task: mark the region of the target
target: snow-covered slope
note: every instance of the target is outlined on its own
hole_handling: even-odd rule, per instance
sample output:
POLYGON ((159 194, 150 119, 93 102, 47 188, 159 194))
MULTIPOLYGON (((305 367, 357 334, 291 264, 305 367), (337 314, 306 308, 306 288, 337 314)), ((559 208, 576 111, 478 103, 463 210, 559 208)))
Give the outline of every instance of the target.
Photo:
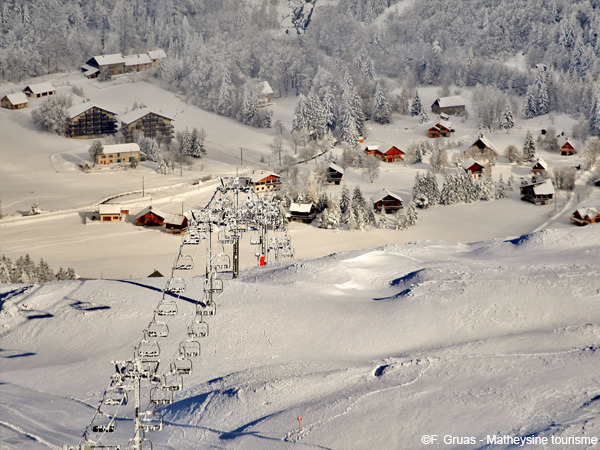
MULTIPOLYGON (((565 230, 544 230, 512 240, 497 239, 469 244, 429 242, 390 245, 376 249, 337 253, 326 257, 244 270, 240 279, 226 281, 225 291, 218 300, 218 315, 209 318, 210 336, 202 340, 202 356, 172 405, 164 407, 165 430, 146 434, 158 448, 309 448, 420 448, 423 435, 474 437, 473 445, 457 442, 444 448, 479 448, 488 445, 487 436, 600 437, 600 241, 597 228, 589 227, 565 230), (302 416, 302 433, 298 433, 298 416, 302 416)), ((130 358, 152 316, 165 280, 157 279, 56 282, 39 286, 1 285, 0 448, 54 448, 78 442, 114 370, 109 361, 130 358)), ((189 301, 179 300, 179 315, 170 319, 171 336, 161 340, 161 363, 167 366, 195 309, 189 301)), ((131 403, 120 410, 117 432, 102 441, 124 444, 133 436, 131 403)), ((185 297, 199 298, 203 279, 193 279, 185 297)))

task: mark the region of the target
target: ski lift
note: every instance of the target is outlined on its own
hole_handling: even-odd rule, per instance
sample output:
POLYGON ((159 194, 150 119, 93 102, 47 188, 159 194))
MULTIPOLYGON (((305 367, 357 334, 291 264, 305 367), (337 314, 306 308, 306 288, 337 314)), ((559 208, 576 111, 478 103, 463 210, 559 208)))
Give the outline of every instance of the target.
POLYGON ((184 356, 181 355, 171 363, 171 371, 177 374, 182 375, 186 375, 191 373, 192 369, 192 361, 184 356))
POLYGON ((135 439, 132 439, 128 441, 127 446, 127 450, 139 450, 140 448, 152 450, 153 449, 153 445, 151 441, 147 439, 143 438, 142 437, 139 441, 135 439))
POLYGON ((293 248, 289 247, 290 248, 285 248, 281 249, 280 254, 281 257, 284 258, 293 259, 294 257, 294 252, 293 248))
POLYGON ((140 427, 145 431, 158 431, 162 430, 163 426, 163 419, 162 415, 158 412, 154 411, 147 411, 140 414, 140 427))
POLYGON ((124 387, 120 386, 112 386, 107 389, 104 397, 103 404, 107 405, 114 406, 126 405, 128 400, 127 392, 124 387))
POLYGON ((182 240, 181 244, 182 246, 187 245, 198 245, 203 237, 198 233, 190 232, 188 232, 184 237, 182 240))
POLYGON ((180 253, 178 256, 176 261, 173 267, 174 270, 191 270, 193 267, 193 260, 192 256, 180 253))
POLYGON ((206 293, 210 293, 208 292, 219 294, 223 292, 223 281, 222 279, 211 276, 210 278, 205 280, 204 285, 204 292, 206 293))
POLYGON ((181 376, 175 373, 166 373, 163 377, 162 388, 163 390, 172 391, 181 391, 183 387, 183 380, 181 376))
POLYGON ((190 339, 182 342, 179 347, 179 353, 187 357, 196 357, 200 356, 200 343, 196 341, 190 339))
POLYGON ((218 232, 218 240, 221 244, 225 245, 226 244, 234 244, 235 242, 235 238, 232 234, 228 233, 227 233, 223 230, 218 232))
POLYGON ((197 338, 204 337, 208 336, 209 328, 208 323, 201 321, 193 321, 188 327, 188 336, 192 338, 197 338))
POLYGON ((175 294, 180 294, 184 292, 185 292, 186 286, 185 280, 182 278, 170 278, 165 288, 165 292, 167 292, 175 294))
POLYGON ((73 449, 78 450, 82 449, 85 450, 120 450, 120 446, 112 444, 104 444, 97 442, 93 442, 86 439, 85 443, 83 445, 75 447, 68 447, 69 450, 73 449))
POLYGON ((216 303, 213 301, 206 301, 203 303, 198 302, 196 305, 196 315, 207 316, 215 315, 216 313, 216 303))
POLYGON ((149 340, 144 337, 140 342, 137 349, 138 356, 143 358, 150 357, 156 357, 160 355, 160 347, 156 340, 149 340))
POLYGON ((175 316, 178 311, 177 305, 175 301, 163 298, 158 304, 155 313, 160 316, 175 316))
POLYGON ((250 240, 250 245, 260 245, 262 241, 262 237, 259 233, 255 233, 251 235, 250 240))
POLYGON ((231 261, 229 255, 228 255, 224 253, 217 253, 213 258, 213 267, 217 270, 228 270, 231 266, 231 261))
POLYGON ((173 391, 165 390, 161 386, 157 386, 150 391, 150 403, 157 405, 169 405, 173 403, 173 391))
POLYGON ((195 227, 195 231, 197 231, 197 233, 205 233, 209 232, 209 224, 207 220, 206 221, 202 221, 197 223, 195 227))
POLYGON ((146 360, 134 359, 136 360, 118 361, 114 362, 117 373, 124 378, 135 378, 136 376, 142 378, 152 378, 157 372, 159 361, 151 360, 146 360))
POLYGON ((91 431, 97 433, 114 432, 116 428, 116 422, 114 417, 104 413, 99 412, 94 418, 91 425, 91 431))
POLYGON ((154 319, 149 323, 147 331, 147 335, 150 337, 167 337, 169 333, 169 329, 167 323, 154 319))

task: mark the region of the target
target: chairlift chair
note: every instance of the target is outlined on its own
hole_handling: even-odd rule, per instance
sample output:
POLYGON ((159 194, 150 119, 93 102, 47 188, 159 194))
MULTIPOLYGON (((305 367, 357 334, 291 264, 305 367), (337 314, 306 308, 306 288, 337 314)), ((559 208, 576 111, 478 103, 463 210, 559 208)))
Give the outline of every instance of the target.
POLYGON ((163 426, 163 418, 161 413, 154 411, 147 411, 140 414, 140 427, 145 431, 158 431, 162 430, 163 426))
POLYGON ((231 266, 231 261, 229 255, 228 255, 224 253, 217 253, 213 258, 213 267, 217 270, 228 270, 231 266))
POLYGON ((97 433, 114 432, 116 428, 116 422, 114 417, 104 413, 98 413, 94 418, 91 425, 91 431, 97 433))
POLYGON ((177 303, 173 300, 164 298, 159 301, 159 302, 155 310, 155 314, 162 316, 175 316, 178 311, 177 303))
POLYGON ((151 450, 153 449, 153 445, 151 441, 147 439, 143 438, 138 441, 136 439, 132 439, 128 441, 127 446, 127 450, 137 450, 140 448, 151 450))
MULTIPOLYGON (((199 338, 208 336, 209 328, 208 323, 202 321, 198 321, 194 320, 188 327, 188 336, 192 338, 199 338)), ((202 318, 201 314, 199 318, 202 318)))
POLYGON ((153 340, 149 340, 144 337, 140 342, 137 348, 137 352, 139 357, 145 358, 156 357, 160 355, 160 347, 157 341, 153 340))
POLYGON ((169 333, 169 329, 167 323, 160 321, 155 318, 149 323, 147 331, 147 335, 150 337, 167 337, 169 333))
POLYGON ((209 292, 219 294, 223 292, 223 280, 219 278, 211 277, 210 278, 205 280, 204 285, 204 292, 207 293, 209 292))
POLYGON ((232 234, 228 233, 225 233, 225 230, 221 230, 218 234, 218 240, 221 244, 225 245, 226 244, 234 244, 235 242, 235 238, 232 234))
POLYGON ((188 232, 183 238, 181 242, 181 246, 188 245, 196 245, 200 244, 201 239, 203 238, 201 234, 198 233, 188 232))
POLYGON ((185 292, 186 286, 185 280, 183 278, 179 278, 175 277, 177 278, 171 278, 169 279, 165 288, 165 292, 168 292, 174 294, 180 294, 185 292))
POLYGON ((127 392, 124 387, 120 386, 112 386, 107 389, 104 397, 103 404, 107 405, 114 406, 126 405, 128 400, 127 392))
POLYGON ((165 405, 169 405, 173 403, 173 391, 166 390, 161 387, 163 386, 158 386, 153 388, 150 392, 150 403, 159 406, 165 405))
POLYGON ((205 295, 205 297, 202 302, 197 302, 196 307, 196 315, 206 316, 215 315, 216 313, 216 302, 207 300, 205 295))
POLYGON ((172 372, 164 374, 162 384, 162 389, 170 391, 181 391, 183 387, 183 381, 182 376, 172 372))
MULTIPOLYGON (((129 379, 137 377, 144 378, 152 378, 157 372, 159 361, 151 360, 146 360, 134 359, 136 360, 118 361, 114 362, 117 373, 124 379, 129 379)), ((124 383, 123 388, 128 390, 128 387, 124 383)))
POLYGON ((191 270, 193 267, 193 260, 192 256, 186 254, 182 254, 180 253, 177 258, 175 263, 173 267, 173 269, 178 270, 191 270))
MULTIPOLYGON (((120 450, 120 446, 115 444, 105 444, 87 441, 87 442, 83 444, 80 446, 75 447, 76 450, 120 450)), ((69 446, 69 450, 72 448, 70 447, 69 446)))
POLYGON ((290 248, 285 248, 281 249, 280 256, 283 258, 293 259, 294 257, 294 252, 293 248, 289 247, 290 248))
POLYGON ((192 361, 186 357, 181 355, 171 363, 171 371, 177 374, 182 375, 187 375, 191 373, 192 369, 192 361))
POLYGON ((180 344, 179 349, 180 354, 186 357, 199 357, 201 349, 200 343, 194 340, 189 339, 189 340, 184 341, 180 344))

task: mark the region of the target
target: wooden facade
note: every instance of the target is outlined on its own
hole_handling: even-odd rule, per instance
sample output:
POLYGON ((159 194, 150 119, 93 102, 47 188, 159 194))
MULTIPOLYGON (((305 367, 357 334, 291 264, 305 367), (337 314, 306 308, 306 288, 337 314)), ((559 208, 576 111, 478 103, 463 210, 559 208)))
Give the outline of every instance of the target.
POLYGON ((563 146, 561 146, 560 151, 561 155, 566 156, 571 156, 578 153, 570 142, 567 140, 563 146))
POLYGON ((297 203, 291 203, 289 210, 288 221, 297 221, 307 223, 311 223, 315 219, 316 215, 316 209, 312 203, 303 204, 297 203))
POLYGON ((480 136, 472 145, 465 150, 465 155, 471 158, 476 159, 482 159, 495 160, 498 156, 498 152, 494 145, 485 136, 480 136))
POLYGON ((466 110, 465 101, 459 96, 453 96, 449 97, 444 97, 436 99, 431 108, 434 113, 439 114, 443 113, 450 115, 463 114, 466 110))
POLYGON ((454 130, 441 123, 438 123, 432 127, 428 129, 428 137, 431 138, 446 137, 450 137, 452 132, 454 131, 454 130))
POLYGON ((534 174, 538 174, 545 173, 548 168, 548 167, 547 163, 542 159, 540 157, 532 167, 531 172, 534 174))
POLYGON ((166 214, 156 209, 151 206, 145 208, 136 215, 136 225, 141 226, 164 226, 167 214, 166 214))
POLYGON ((265 171, 261 171, 251 175, 251 182, 256 192, 261 193, 277 190, 279 190, 281 183, 280 176, 274 173, 265 171))
POLYGON ((326 179, 328 183, 333 183, 339 185, 343 177, 344 172, 343 168, 334 163, 330 163, 327 168, 326 179))
POLYGON ((384 208, 386 213, 396 213, 402 209, 403 209, 403 202, 401 197, 398 193, 392 192, 385 189, 376 194, 371 197, 371 201, 375 210, 381 213, 384 208))
POLYGON ((404 158, 405 152, 404 152, 395 146, 391 146, 383 155, 383 160, 386 162, 394 162, 398 160, 404 161, 404 158))
POLYGON ((378 158, 383 159, 383 153, 379 150, 379 146, 377 145, 367 145, 364 150, 364 153, 367 155, 378 157, 378 158))
POLYGON ((164 224, 165 222, 165 228, 167 232, 174 234, 182 234, 186 231, 188 224, 188 219, 183 215, 168 215, 165 219, 164 224))
POLYGON ((551 201, 555 193, 553 185, 550 179, 540 182, 534 182, 523 185, 520 186, 521 200, 530 202, 539 205, 546 205, 551 201))
POLYGON ((116 113, 107 110, 93 105, 90 103, 84 103, 74 106, 68 109, 69 121, 67 131, 68 136, 73 138, 94 139, 117 133, 117 124, 116 113))
POLYGON ((133 142, 135 131, 140 131, 145 137, 154 138, 162 136, 168 139, 172 139, 173 131, 172 118, 153 112, 147 108, 140 108, 120 116, 121 128, 121 132, 126 142, 133 142))
POLYGON ((130 164, 134 159, 138 162, 146 160, 146 155, 140 151, 139 145, 136 143, 128 143, 126 144, 121 144, 107 145, 103 146, 103 150, 100 154, 96 155, 95 164, 100 165, 121 164, 125 163, 130 164))
POLYGON ((600 213, 595 209, 590 207, 586 207, 577 209, 570 218, 571 222, 576 225, 580 226, 584 226, 590 224, 596 223, 600 223, 600 213))
POLYGON ((87 60, 85 64, 80 67, 86 77, 91 78, 96 78, 100 69, 104 69, 108 71, 113 75, 118 75, 133 72, 138 72, 151 67, 156 67, 160 61, 166 58, 166 53, 161 48, 150 52, 124 56, 121 53, 95 56, 87 60))
POLYGON ((483 174, 485 167, 477 162, 471 158, 469 158, 463 162, 462 167, 465 171, 475 179, 480 178, 483 174))
POLYGON ((56 94, 55 88, 48 82, 43 82, 45 83, 34 84, 26 86, 23 90, 24 94, 31 98, 38 98, 56 94))
POLYGON ((1 107, 9 109, 19 109, 24 108, 28 106, 28 102, 27 97, 24 93, 20 92, 19 93, 9 94, 5 95, 0 101, 1 107))

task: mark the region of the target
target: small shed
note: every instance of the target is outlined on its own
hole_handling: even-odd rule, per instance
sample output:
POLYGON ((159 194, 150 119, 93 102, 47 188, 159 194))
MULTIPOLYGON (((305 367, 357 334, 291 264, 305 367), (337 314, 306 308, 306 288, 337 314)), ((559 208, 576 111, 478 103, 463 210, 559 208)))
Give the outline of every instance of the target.
POLYGON ((477 179, 481 177, 485 168, 486 167, 478 163, 472 158, 468 158, 462 163, 462 167, 467 173, 473 177, 473 179, 477 179))
POLYGON ((161 226, 165 224, 166 214, 160 211, 152 206, 148 206, 138 213, 135 217, 136 221, 136 225, 141 226, 161 226))
POLYGON ((560 150, 561 155, 566 156, 571 156, 578 153, 574 147, 568 139, 561 147, 560 150))
POLYGON ((297 203, 291 202, 289 209, 288 221, 298 221, 306 223, 311 223, 316 216, 316 209, 312 203, 297 203))
POLYGON ((571 222, 576 225, 580 226, 584 226, 593 223, 600 223, 600 214, 597 209, 590 207, 583 207, 577 209, 570 218, 571 222))
POLYGON ((451 115, 464 113, 466 109, 466 104, 463 98, 459 96, 450 96, 448 97, 442 97, 435 100, 431 107, 432 111, 437 114, 445 113, 451 115))
POLYGON ((326 178, 327 182, 332 183, 339 185, 343 177, 344 169, 338 165, 332 162, 327 167, 326 178))
POLYGON ((386 189, 383 189, 371 197, 371 201, 375 210, 380 213, 384 208, 387 213, 396 213, 403 208, 403 202, 400 194, 386 189))
POLYGON ((164 277, 156 268, 148 277, 164 277))
POLYGON ((56 93, 55 89, 50 82, 44 82, 42 83, 29 85, 24 88, 23 91, 27 96, 33 98, 37 98, 52 95, 56 93))
POLYGON ((531 172, 534 174, 539 174, 544 173, 548 169, 548 165, 543 159, 539 158, 538 158, 534 165, 532 167, 531 172))
POLYGON ((530 202, 539 205, 546 205, 553 198, 555 191, 551 179, 547 179, 544 181, 528 183, 520 186, 521 200, 530 202))
POLYGON ((18 93, 8 94, 3 97, 0 101, 1 107, 9 109, 19 109, 24 108, 28 106, 28 102, 27 97, 22 91, 18 93))
POLYGON ((281 183, 280 176, 277 174, 272 172, 261 170, 261 171, 253 173, 250 178, 253 186, 256 192, 261 193, 277 190, 280 188, 281 183))
POLYGON ((395 146, 391 146, 383 155, 383 160, 386 162, 394 162, 398 160, 404 161, 404 158, 405 152, 404 152, 395 146))
POLYGON ((107 203, 99 205, 98 212, 101 222, 105 222, 120 221, 122 217, 122 213, 121 204, 117 203, 107 203))
POLYGON ((175 234, 182 234, 186 231, 188 224, 188 220, 186 216, 182 215, 167 215, 164 222, 165 226, 167 232, 175 234))

